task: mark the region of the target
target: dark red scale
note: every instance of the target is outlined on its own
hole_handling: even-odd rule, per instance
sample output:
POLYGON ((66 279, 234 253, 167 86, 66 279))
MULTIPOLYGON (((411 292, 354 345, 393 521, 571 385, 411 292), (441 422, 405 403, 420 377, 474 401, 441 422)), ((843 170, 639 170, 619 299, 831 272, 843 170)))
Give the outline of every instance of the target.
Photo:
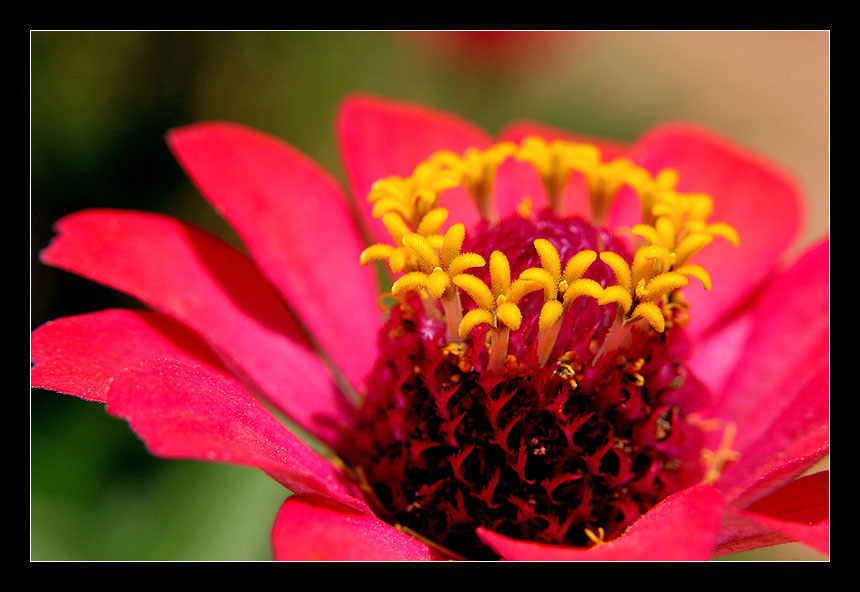
MULTIPOLYGON (((544 369, 537 365, 538 314, 543 301, 542 291, 522 299, 523 328, 511 334, 508 360, 500 372, 487 371, 486 325, 475 330, 460 347, 446 344, 443 319, 428 316, 417 296, 394 308, 379 337, 379 358, 369 378, 367 396, 360 413, 360 421, 344 456, 361 472, 380 515, 464 557, 478 559, 496 557, 474 534, 480 526, 514 538, 572 546, 590 546, 585 530, 604 529, 606 541, 612 539, 666 495, 700 478, 698 430, 684 418, 702 405, 704 390, 684 366, 684 331, 676 326, 659 335, 644 324, 636 325, 624 350, 608 352, 595 361, 593 353, 614 321, 616 305, 600 306, 591 298, 579 298, 566 313, 552 357, 544 369)), ((559 249, 563 266, 579 250, 614 251, 630 259, 627 249, 607 233, 577 218, 561 219, 546 211, 532 221, 513 216, 491 227, 483 224, 469 232, 463 251, 476 251, 488 259, 492 249, 508 255, 514 279, 524 268, 541 265, 532 241, 544 237, 559 249)), ((611 270, 598 259, 585 274, 605 286, 615 283, 611 270)), ((489 284, 487 268, 472 271, 489 284)), ((464 296, 465 311, 475 306, 464 296)))

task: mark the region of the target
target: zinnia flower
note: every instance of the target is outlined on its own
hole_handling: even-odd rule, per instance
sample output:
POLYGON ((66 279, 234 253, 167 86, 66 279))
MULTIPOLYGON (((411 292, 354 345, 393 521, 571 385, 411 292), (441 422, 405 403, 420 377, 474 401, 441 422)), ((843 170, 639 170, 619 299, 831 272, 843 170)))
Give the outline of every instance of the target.
POLYGON ((800 541, 827 554, 829 537, 828 472, 800 476, 829 451, 829 361, 828 242, 825 238, 785 268, 781 260, 803 220, 799 190, 789 178, 771 165, 702 128, 678 124, 660 126, 631 146, 584 138, 528 122, 511 125, 496 141, 467 121, 422 107, 358 95, 347 98, 338 114, 337 131, 354 203, 322 168, 291 147, 259 132, 229 123, 202 123, 170 131, 167 143, 198 189, 236 230, 248 254, 187 223, 155 213, 91 209, 62 218, 42 261, 129 293, 153 310, 108 310, 50 321, 32 333, 32 386, 104 403, 109 414, 125 419, 154 455, 235 463, 259 468, 293 492, 280 508, 272 532, 275 559, 354 559, 699 560, 781 542, 800 541))

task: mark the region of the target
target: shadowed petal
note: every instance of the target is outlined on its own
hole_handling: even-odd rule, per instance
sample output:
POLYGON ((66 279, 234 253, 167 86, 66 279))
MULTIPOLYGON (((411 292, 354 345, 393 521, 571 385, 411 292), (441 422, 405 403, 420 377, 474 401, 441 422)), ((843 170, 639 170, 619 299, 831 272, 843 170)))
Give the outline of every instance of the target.
POLYGON ((373 275, 357 264, 364 244, 338 185, 326 172, 304 155, 277 139, 235 124, 225 123, 202 123, 170 131, 167 137, 169 145, 180 163, 203 194, 236 230, 261 271, 284 297, 317 342, 355 387, 360 387, 374 360, 375 336, 381 321, 376 302, 378 290, 373 275), (338 248, 330 247, 335 240, 338 248))
MULTIPOLYGON (((390 242, 390 237, 379 220, 371 217, 372 206, 366 201, 372 184, 377 180, 393 175, 408 177, 417 165, 437 150, 450 150, 460 154, 470 147, 485 148, 492 142, 489 135, 469 122, 454 115, 411 103, 389 100, 361 94, 353 94, 343 102, 337 114, 336 129, 343 162, 353 195, 364 222, 376 240, 390 242)), ((449 219, 464 223, 467 228, 479 219, 477 208, 462 190, 451 190, 449 199, 440 195, 440 206, 448 208, 450 212, 449 219)))
POLYGON ((133 430, 146 444, 148 449, 157 456, 231 463, 259 468, 294 492, 311 492, 324 493, 347 503, 359 503, 332 464, 325 460, 294 436, 233 378, 201 367, 173 361, 157 360, 123 372, 114 379, 107 393, 107 413, 127 420, 133 430))
POLYGON ((186 325, 218 350, 231 370, 237 372, 300 425, 325 441, 333 440, 343 424, 350 421, 346 404, 326 368, 311 347, 277 294, 246 257, 219 239, 194 227, 165 216, 116 210, 90 210, 67 216, 56 224, 57 235, 41 255, 43 262, 70 271, 128 293, 186 325))
POLYGON ((167 316, 152 311, 106 310, 94 313, 57 319, 49 322, 36 329, 31 336, 31 353, 34 364, 31 373, 31 386, 55 391, 102 403, 106 401, 106 391, 114 377, 127 368, 134 368, 143 362, 155 359, 168 359, 208 366, 211 370, 223 371, 223 367, 209 347, 198 336, 167 316))
POLYGON ((713 289, 708 293, 694 282, 684 291, 693 312, 688 330, 694 335, 699 335, 734 309, 771 271, 798 233, 802 212, 802 193, 791 178, 757 156, 734 145, 710 131, 690 125, 670 124, 656 128, 641 138, 631 152, 630 158, 654 174, 667 166, 676 169, 680 175, 678 190, 684 192, 707 193, 713 198, 714 208, 711 221, 731 224, 739 233, 741 246, 735 247, 720 237, 694 257, 694 262, 707 268, 713 280, 713 289))
POLYGON ((430 560, 439 558, 439 554, 425 544, 379 519, 368 510, 351 508, 322 495, 294 495, 287 499, 281 508, 273 526, 272 539, 276 560, 312 561, 317 560, 350 561, 377 561, 430 560))
POLYGON ((588 549, 581 549, 519 541, 482 529, 478 531, 480 538, 508 560, 545 561, 551 560, 570 561, 582 560, 587 561, 621 560, 632 561, 657 560, 663 561, 704 560, 708 558, 714 546, 723 512, 721 495, 713 488, 706 485, 698 485, 669 496, 646 513, 617 539, 588 549))
POLYGON ((722 529, 717 556, 782 543, 796 541, 804 543, 826 554, 829 552, 829 470, 797 479, 753 504, 744 511, 729 515, 722 529))

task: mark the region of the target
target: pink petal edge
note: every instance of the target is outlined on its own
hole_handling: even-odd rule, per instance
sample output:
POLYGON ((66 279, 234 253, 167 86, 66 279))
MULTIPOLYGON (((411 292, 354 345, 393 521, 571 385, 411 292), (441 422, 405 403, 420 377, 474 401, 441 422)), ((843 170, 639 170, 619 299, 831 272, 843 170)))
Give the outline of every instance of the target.
POLYGON ((771 271, 798 234, 803 214, 802 192, 792 178, 759 156, 702 127, 689 124, 671 123, 656 127, 640 138, 630 152, 630 159, 654 173, 664 168, 673 168, 681 174, 677 189, 683 192, 706 193, 714 199, 714 209, 710 221, 727 223, 735 227, 740 237, 740 245, 736 248, 720 237, 694 256, 693 261, 708 270, 713 280, 713 289, 708 293, 699 285, 693 284, 684 292, 693 312, 688 330, 695 337, 717 324, 746 298, 771 271))
POLYGON ((272 529, 272 538, 275 560, 286 561, 424 561, 442 558, 440 554, 415 538, 382 521, 365 508, 351 508, 322 495, 293 495, 286 500, 279 511, 272 529))
POLYGON ((723 512, 722 497, 715 488, 705 485, 697 485, 671 495, 652 508, 615 540, 587 549, 564 547, 515 540, 484 529, 478 529, 478 536, 507 560, 547 561, 699 561, 708 559, 715 544, 723 512))
POLYGON ((353 505, 362 505, 352 489, 333 466, 292 434, 259 402, 229 375, 186 363, 166 360, 155 360, 125 371, 114 378, 107 392, 107 411, 112 415, 125 419, 154 455, 169 458, 178 458, 231 463, 259 468, 291 490, 300 493, 321 493, 353 505))
MULTIPOLYGON (((387 99, 360 93, 350 94, 341 104, 336 117, 336 129, 342 160, 357 208, 367 229, 376 240, 390 242, 390 237, 379 220, 374 219, 371 214, 372 208, 367 199, 371 186, 375 181, 394 175, 405 177, 411 174, 414 167, 438 150, 450 150, 460 154, 469 148, 486 148, 491 142, 490 136, 475 125, 455 115, 414 103, 387 99)), ((463 190, 446 191, 447 196, 440 196, 440 205, 449 209, 449 220, 463 222, 467 228, 480 219, 476 207, 463 190)))
POLYGON ((223 366, 209 347, 199 337, 171 318, 154 311, 105 310, 97 312, 53 320, 37 328, 31 336, 31 356, 34 364, 31 371, 31 386, 55 391, 93 401, 105 403, 107 390, 113 378, 127 368, 134 368, 151 359, 169 359, 206 366, 213 370, 223 371, 223 366))
POLYGON ((167 136, 168 144, 179 162, 202 193, 236 230, 262 272, 281 293, 312 335, 354 387, 360 388, 374 361, 376 332, 382 320, 375 302, 379 291, 373 273, 357 264, 364 244, 339 185, 318 165, 299 151, 276 138, 236 124, 208 122, 171 130, 167 136), (337 243, 337 249, 330 248, 333 241, 337 243))
POLYGON ((335 441, 344 425, 348 425, 352 417, 346 401, 335 385, 330 373, 308 342, 278 295, 247 258, 218 238, 192 226, 162 215, 118 210, 88 210, 64 217, 56 225, 57 235, 41 255, 42 261, 128 293, 185 325, 214 346, 230 369, 304 428, 325 441, 335 441))

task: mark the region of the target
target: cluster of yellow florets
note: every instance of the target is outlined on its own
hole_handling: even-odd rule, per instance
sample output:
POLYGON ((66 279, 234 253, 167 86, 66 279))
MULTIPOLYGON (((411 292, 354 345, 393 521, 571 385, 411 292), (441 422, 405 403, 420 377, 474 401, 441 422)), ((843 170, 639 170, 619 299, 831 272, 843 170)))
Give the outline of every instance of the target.
POLYGON ((528 293, 543 290, 545 300, 539 318, 540 334, 538 348, 541 364, 545 364, 566 311, 578 296, 594 298, 602 305, 616 304, 622 325, 643 319, 657 332, 664 332, 671 307, 684 307, 678 291, 694 277, 710 290, 712 281, 705 268, 687 261, 719 235, 737 245, 738 235, 730 225, 708 222, 713 202, 708 195, 679 193, 675 188, 679 175, 669 168, 654 176, 625 157, 603 162, 599 148, 587 144, 527 137, 518 145, 507 141, 483 150, 471 149, 462 155, 447 151, 437 152, 418 166, 410 177, 389 177, 375 182, 367 199, 373 204, 373 216, 381 220, 394 242, 370 245, 361 255, 362 265, 374 260, 386 261, 393 274, 401 274, 389 292, 396 297, 415 291, 441 301, 451 343, 459 342, 481 323, 492 327, 491 366, 499 367, 506 351, 508 332, 518 330, 523 317, 518 302, 528 293), (633 188, 642 203, 642 221, 630 230, 642 240, 630 264, 618 253, 581 250, 562 266, 558 250, 545 238, 533 241, 542 266, 525 270, 514 280, 507 256, 498 250, 491 254, 489 264, 490 286, 468 271, 488 264, 480 254, 462 251, 466 230, 460 222, 441 232, 449 213, 437 203, 441 192, 461 185, 467 189, 485 219, 490 219, 492 191, 497 169, 508 157, 532 163, 546 190, 549 207, 559 211, 562 192, 572 172, 583 175, 589 189, 592 222, 602 223, 618 190, 625 185, 633 188), (605 287, 583 276, 598 257, 612 269, 617 284, 605 287), (468 294, 477 306, 463 316, 459 290, 468 294))

